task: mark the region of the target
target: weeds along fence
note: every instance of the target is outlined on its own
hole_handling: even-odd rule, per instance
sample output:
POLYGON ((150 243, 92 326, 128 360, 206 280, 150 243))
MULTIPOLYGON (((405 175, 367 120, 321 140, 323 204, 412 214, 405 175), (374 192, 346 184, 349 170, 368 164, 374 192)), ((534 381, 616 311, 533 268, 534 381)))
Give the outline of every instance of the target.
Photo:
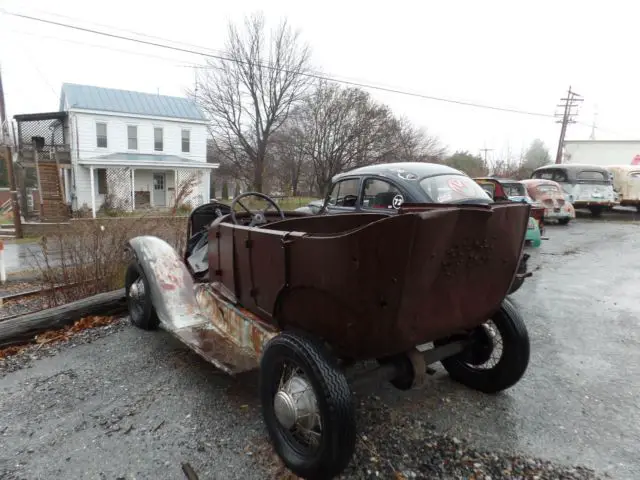
POLYGON ((152 235, 163 239, 173 246, 181 255, 185 249, 187 216, 156 217, 85 219, 73 220, 68 224, 61 224, 53 231, 42 237, 39 243, 41 252, 30 259, 46 292, 44 298, 45 308, 63 304, 103 292, 114 290, 123 287, 126 268, 131 257, 125 248, 127 240, 139 235, 152 235), (62 284, 74 284, 73 288, 55 290, 53 287, 62 284))

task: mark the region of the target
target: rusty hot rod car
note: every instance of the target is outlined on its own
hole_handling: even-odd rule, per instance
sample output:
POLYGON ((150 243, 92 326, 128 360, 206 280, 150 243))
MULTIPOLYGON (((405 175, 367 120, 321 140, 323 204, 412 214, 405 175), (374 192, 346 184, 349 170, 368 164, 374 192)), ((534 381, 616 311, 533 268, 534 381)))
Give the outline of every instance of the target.
POLYGON ((131 322, 142 329, 163 328, 217 367, 230 375, 258 368, 263 419, 275 450, 290 470, 303 478, 332 478, 348 466, 356 443, 356 427, 352 391, 368 379, 387 380, 400 389, 409 389, 424 382, 428 365, 440 361, 453 379, 473 389, 491 393, 509 388, 519 381, 528 367, 530 346, 526 326, 514 305, 506 297, 520 263, 530 206, 523 203, 493 203, 478 185, 454 176, 425 183, 435 188, 442 182, 451 190, 448 203, 401 204, 396 215, 377 213, 349 213, 341 215, 311 215, 283 211, 266 195, 250 192, 237 196, 229 207, 215 202, 194 210, 189 221, 189 244, 183 256, 158 237, 142 236, 129 239, 127 246, 132 255, 125 282, 131 322), (270 206, 262 210, 247 208, 249 197, 264 199, 270 206))

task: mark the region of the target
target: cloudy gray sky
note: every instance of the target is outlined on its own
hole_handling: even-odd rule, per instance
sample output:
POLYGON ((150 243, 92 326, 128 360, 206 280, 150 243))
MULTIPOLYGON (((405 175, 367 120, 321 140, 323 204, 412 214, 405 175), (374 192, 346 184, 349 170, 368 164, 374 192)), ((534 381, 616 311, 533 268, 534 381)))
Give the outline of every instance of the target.
MULTIPOLYGON (((553 115, 569 84, 585 98, 577 120, 585 124, 571 125, 567 138, 589 138, 594 109, 598 114, 596 138, 640 138, 640 120, 635 111, 640 104, 637 58, 639 7, 628 1, 466 1, 400 1, 385 2, 334 0, 303 2, 296 0, 159 2, 126 0, 103 2, 71 0, 0 0, 0 9, 130 36, 133 32, 161 37, 180 47, 185 43, 218 51, 224 48, 226 22, 242 20, 243 15, 261 10, 269 23, 286 17, 312 48, 314 66, 327 74, 423 94, 553 115)), ((194 66, 205 62, 201 56, 141 45, 0 14, 0 60, 9 115, 56 110, 62 81, 175 95, 180 95, 194 83, 194 66)), ((450 150, 467 149, 477 154, 481 148, 520 151, 535 137, 542 138, 554 153, 560 127, 550 118, 499 112, 371 90, 372 95, 440 137, 450 150)))

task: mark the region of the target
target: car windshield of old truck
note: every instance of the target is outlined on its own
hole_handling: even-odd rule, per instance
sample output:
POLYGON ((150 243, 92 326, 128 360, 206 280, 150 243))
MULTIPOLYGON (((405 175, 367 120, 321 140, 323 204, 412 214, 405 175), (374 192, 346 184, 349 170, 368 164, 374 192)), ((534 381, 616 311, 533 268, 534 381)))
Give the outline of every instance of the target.
POLYGON ((505 193, 508 197, 517 196, 526 196, 525 190, 525 186, 520 183, 503 183, 503 186, 505 193))
POLYGON ((579 171, 576 177, 578 181, 587 182, 595 181, 598 182, 604 182, 609 180, 608 175, 604 172, 592 170, 579 171))
POLYGON ((438 175, 424 178, 419 183, 421 188, 430 198, 435 203, 440 203, 477 202, 488 203, 492 202, 491 196, 483 188, 470 178, 462 175, 438 175))
POLYGON ((537 187, 537 191, 540 193, 561 193, 559 188, 557 186, 549 184, 542 184, 537 187))

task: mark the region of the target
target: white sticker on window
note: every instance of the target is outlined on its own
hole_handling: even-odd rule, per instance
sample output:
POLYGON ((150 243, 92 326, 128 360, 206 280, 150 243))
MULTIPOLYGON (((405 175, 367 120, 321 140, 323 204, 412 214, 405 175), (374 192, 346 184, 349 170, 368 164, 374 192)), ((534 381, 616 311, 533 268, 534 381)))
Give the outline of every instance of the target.
POLYGON ((403 203, 404 201, 404 199, 402 195, 398 194, 393 198, 392 205, 394 209, 399 209, 403 203))

